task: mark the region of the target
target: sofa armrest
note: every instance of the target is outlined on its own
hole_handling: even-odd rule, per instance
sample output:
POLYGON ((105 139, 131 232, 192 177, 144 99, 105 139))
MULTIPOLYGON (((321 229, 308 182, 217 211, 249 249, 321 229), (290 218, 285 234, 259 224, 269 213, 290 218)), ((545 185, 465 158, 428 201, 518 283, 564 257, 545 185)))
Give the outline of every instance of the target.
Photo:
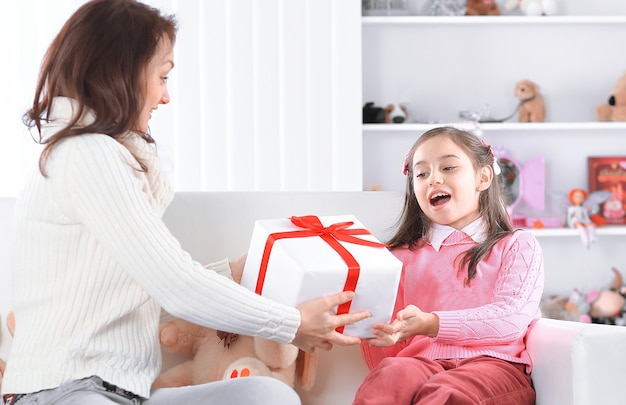
POLYGON ((527 342, 527 347, 533 362, 532 376, 537 394, 537 405, 554 404, 590 405, 595 404, 618 404, 624 402, 624 394, 620 388, 626 379, 626 363, 623 358, 626 353, 626 327, 574 322, 542 318, 530 331, 527 342))

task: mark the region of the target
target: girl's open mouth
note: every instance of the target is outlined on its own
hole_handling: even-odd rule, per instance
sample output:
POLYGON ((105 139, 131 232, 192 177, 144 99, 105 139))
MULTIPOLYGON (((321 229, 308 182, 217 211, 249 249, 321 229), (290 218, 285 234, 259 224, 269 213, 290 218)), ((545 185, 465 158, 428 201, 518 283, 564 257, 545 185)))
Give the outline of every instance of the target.
POLYGON ((444 204, 449 201, 451 197, 449 194, 440 192, 431 196, 429 201, 432 206, 438 206, 444 204))

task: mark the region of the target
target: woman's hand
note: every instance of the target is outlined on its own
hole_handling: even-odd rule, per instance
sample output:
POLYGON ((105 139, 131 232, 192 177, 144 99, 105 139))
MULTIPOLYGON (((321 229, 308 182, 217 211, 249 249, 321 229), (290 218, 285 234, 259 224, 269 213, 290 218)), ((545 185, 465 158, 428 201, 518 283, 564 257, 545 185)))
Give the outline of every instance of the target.
POLYGON ((240 257, 234 261, 229 263, 231 270, 232 278, 233 278, 235 282, 240 283, 241 281, 242 276, 246 259, 247 258, 247 254, 245 254, 240 257))
POLYGON ((337 315, 331 313, 331 310, 341 304, 351 301, 354 297, 354 292, 346 291, 334 295, 311 300, 303 303, 298 306, 301 316, 301 323, 292 344, 307 352, 311 351, 318 347, 326 350, 330 350, 334 344, 345 345, 353 345, 361 343, 358 337, 347 336, 340 333, 335 330, 337 327, 350 324, 362 320, 372 315, 368 312, 364 311, 337 315))
POLYGON ((426 335, 434 337, 438 334, 439 328, 439 318, 434 314, 424 312, 414 305, 410 305, 398 312, 394 321, 390 324, 386 324, 378 323, 373 325, 372 330, 376 338, 366 339, 370 345, 380 347, 387 347, 407 339, 416 335, 426 335))

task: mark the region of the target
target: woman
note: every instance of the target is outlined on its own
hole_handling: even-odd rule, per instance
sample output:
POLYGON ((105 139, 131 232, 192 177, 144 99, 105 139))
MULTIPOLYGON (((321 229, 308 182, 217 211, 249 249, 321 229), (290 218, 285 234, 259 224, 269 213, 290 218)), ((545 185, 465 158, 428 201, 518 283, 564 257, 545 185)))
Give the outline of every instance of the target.
POLYGON ((294 391, 276 380, 259 377, 151 392, 151 385, 161 366, 157 332, 161 309, 186 320, 223 331, 256 336, 296 345, 304 350, 330 349, 333 344, 357 344, 359 339, 338 334, 334 328, 364 319, 366 312, 333 316, 328 310, 353 298, 349 291, 307 302, 294 309, 268 300, 241 287, 231 279, 242 272, 243 257, 230 265, 227 259, 208 265, 209 271, 188 256, 160 219, 174 193, 160 167, 148 126, 153 111, 170 101, 166 77, 174 66, 173 49, 177 27, 176 19, 134 0, 92 0, 77 10, 61 29, 45 55, 32 107, 25 115, 26 124, 38 133, 38 141, 45 145, 38 165, 17 200, 14 281, 14 312, 17 325, 2 389, 6 402, 23 404, 150 403, 300 403, 294 391))

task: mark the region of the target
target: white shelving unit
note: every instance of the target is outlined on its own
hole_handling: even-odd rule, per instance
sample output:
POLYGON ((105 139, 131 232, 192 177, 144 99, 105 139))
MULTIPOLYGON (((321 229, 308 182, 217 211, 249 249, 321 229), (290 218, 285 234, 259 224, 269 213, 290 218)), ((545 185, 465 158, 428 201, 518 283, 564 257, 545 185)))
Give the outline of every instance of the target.
MULTIPOLYGON (((570 236, 578 238, 578 234, 576 230, 569 228, 562 227, 564 228, 555 228, 533 229, 530 230, 538 237, 566 237, 570 236)), ((601 227, 597 229, 597 234, 599 237, 606 236, 622 236, 626 235, 626 226, 607 226, 605 227, 601 227)))
MULTIPOLYGON (((525 131, 529 130, 540 131, 559 131, 563 130, 574 131, 618 131, 623 134, 626 130, 626 122, 560 122, 556 123, 552 122, 523 123, 511 122, 504 122, 502 123, 488 123, 480 124, 481 129, 486 132, 495 131, 525 131)), ((427 124, 407 123, 402 125, 394 124, 385 125, 383 124, 364 124, 362 127, 364 132, 374 132, 378 131, 387 132, 406 132, 425 131, 432 128, 438 124, 427 124)), ((451 124, 472 129, 476 127, 475 123, 467 122, 456 122, 451 124)))
POLYGON ((437 25, 450 24, 477 24, 479 25, 492 24, 502 25, 507 24, 521 24, 528 25, 547 24, 551 25, 560 24, 624 24, 626 21, 626 16, 562 16, 564 15, 535 17, 529 16, 508 16, 505 15, 496 17, 492 16, 452 16, 454 17, 440 16, 435 17, 429 16, 365 16, 361 18, 364 25, 373 24, 391 24, 395 25, 404 24, 433 24, 437 25))
MULTIPOLYGON (((435 126, 452 125, 479 130, 490 144, 506 148, 521 164, 536 156, 544 156, 546 171, 546 210, 542 214, 550 216, 562 214, 561 203, 550 196, 578 187, 587 188, 587 156, 626 155, 626 122, 597 122, 594 107, 608 99, 615 83, 626 70, 626 54, 614 46, 626 39, 626 3, 607 0, 562 0, 560 16, 532 17, 519 15, 446 17, 418 15, 381 17, 369 16, 362 17, 363 103, 371 101, 380 106, 395 102, 407 102, 411 110, 411 122, 403 124, 363 124, 363 189, 403 190, 405 182, 401 169, 405 153, 421 133, 435 126), (476 128, 475 124, 461 121, 458 113, 463 110, 480 111, 488 106, 492 118, 508 117, 515 109, 518 102, 513 93, 515 83, 523 78, 538 83, 547 105, 547 120, 541 123, 518 123, 516 115, 502 123, 485 123, 476 128)), ((564 294, 575 288, 597 288, 611 276, 610 269, 614 265, 626 275, 626 254, 623 249, 626 238, 626 226, 607 226, 598 229, 598 242, 588 250, 583 248, 574 229, 550 228, 533 231, 544 247, 547 286, 558 286, 564 294)), ((409 2, 411 14, 419 14, 424 10, 425 0, 413 0, 409 2)), ((530 210, 522 204, 520 210, 530 210)))

